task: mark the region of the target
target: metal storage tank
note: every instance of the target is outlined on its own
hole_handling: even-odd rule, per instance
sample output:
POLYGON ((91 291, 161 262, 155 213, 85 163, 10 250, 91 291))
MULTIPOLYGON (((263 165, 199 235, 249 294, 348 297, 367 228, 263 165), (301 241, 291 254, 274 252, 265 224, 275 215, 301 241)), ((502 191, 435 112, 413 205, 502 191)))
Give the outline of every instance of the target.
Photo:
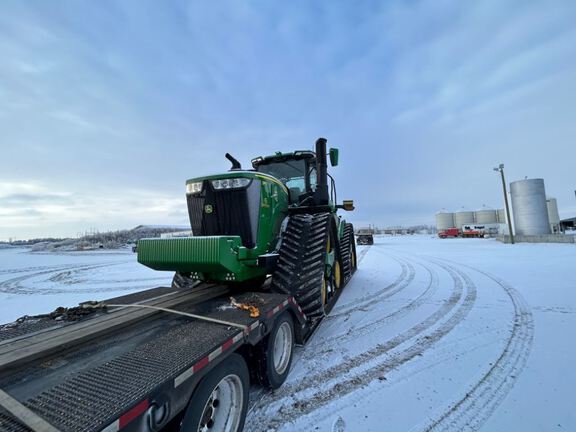
POLYGON ((439 211, 441 212, 436 213, 436 227, 438 231, 442 231, 454 227, 454 222, 453 213, 449 212, 439 211))
POLYGON ((510 183, 510 189, 513 213, 513 217, 516 235, 531 235, 550 234, 550 228, 544 183, 543 179, 527 179, 510 183))
POLYGON ((501 223, 506 223, 506 214, 505 209, 498 209, 497 212, 498 222, 501 223))
POLYGON ((474 219, 474 213, 475 212, 464 209, 462 209, 454 213, 454 224, 456 228, 461 229, 463 225, 468 224, 474 224, 475 220, 474 219))
POLYGON ((497 223, 498 219, 498 214, 496 210, 483 206, 482 208, 477 210, 474 215, 475 221, 478 224, 490 224, 497 223))
POLYGON ((555 198, 547 198, 547 209, 549 220, 550 226, 552 233, 560 232, 560 219, 558 210, 557 201, 555 198))

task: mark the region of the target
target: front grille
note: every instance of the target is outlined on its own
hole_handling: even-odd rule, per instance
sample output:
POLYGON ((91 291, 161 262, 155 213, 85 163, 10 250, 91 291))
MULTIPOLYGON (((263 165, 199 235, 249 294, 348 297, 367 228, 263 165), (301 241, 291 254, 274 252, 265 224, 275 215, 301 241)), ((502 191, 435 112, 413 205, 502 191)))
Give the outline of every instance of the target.
POLYGON ((192 231, 194 236, 202 235, 202 218, 205 198, 203 192, 202 194, 192 195, 187 195, 187 201, 189 217, 192 231))
POLYGON ((203 186, 203 191, 198 194, 187 196, 188 209, 193 235, 199 236, 236 235, 241 237, 242 245, 249 248, 255 247, 260 203, 260 182, 254 179, 248 188, 238 189, 214 190, 209 181, 205 180, 203 186), (206 206, 211 206, 211 212, 206 211, 206 206))

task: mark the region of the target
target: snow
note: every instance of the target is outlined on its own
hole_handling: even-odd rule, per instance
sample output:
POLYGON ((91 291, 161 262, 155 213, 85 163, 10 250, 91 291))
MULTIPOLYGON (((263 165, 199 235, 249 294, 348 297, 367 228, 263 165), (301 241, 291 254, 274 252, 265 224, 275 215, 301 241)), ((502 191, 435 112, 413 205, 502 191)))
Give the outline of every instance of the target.
MULTIPOLYGON (((406 236, 375 236, 374 246, 358 246, 359 268, 337 303, 305 347, 297 347, 289 378, 281 388, 272 392, 253 387, 245 431, 411 431, 462 430, 503 431, 576 430, 573 390, 576 386, 574 330, 576 326, 576 244, 503 244, 491 239, 441 239, 424 235, 406 236)), ((23 249, 1 249, 0 254, 0 322, 7 322, 25 314, 41 313, 89 299, 101 299, 170 283, 171 274, 151 271, 137 263, 135 254, 125 251, 36 254, 23 249)))
POLYGON ((576 353, 571 334, 576 324, 576 279, 573 267, 576 260, 576 246, 569 244, 527 244, 505 245, 491 239, 440 239, 427 236, 375 237, 375 246, 359 247, 359 269, 341 296, 338 304, 306 346, 298 349, 291 373, 283 387, 272 393, 260 392, 252 404, 246 427, 248 431, 276 430, 281 431, 407 431, 466 430, 507 431, 576 430, 576 416, 572 391, 576 384, 576 375, 572 366, 576 353))
POLYGON ((137 263, 135 254, 128 250, 72 252, 60 253, 33 253, 24 248, 0 249, 0 323, 10 322, 24 315, 32 315, 50 312, 59 306, 75 306, 81 301, 110 298, 159 286, 170 286, 173 272, 156 272, 137 263))

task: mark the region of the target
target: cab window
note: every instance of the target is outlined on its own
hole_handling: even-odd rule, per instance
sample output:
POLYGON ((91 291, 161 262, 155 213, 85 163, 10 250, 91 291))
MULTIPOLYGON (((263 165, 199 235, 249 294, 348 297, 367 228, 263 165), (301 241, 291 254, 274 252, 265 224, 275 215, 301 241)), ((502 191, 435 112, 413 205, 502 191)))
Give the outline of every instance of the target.
POLYGON ((259 165, 257 169, 259 171, 271 175, 284 183, 288 189, 293 188, 298 188, 302 194, 306 191, 306 183, 305 179, 306 169, 306 161, 302 159, 303 160, 293 160, 269 163, 259 165))

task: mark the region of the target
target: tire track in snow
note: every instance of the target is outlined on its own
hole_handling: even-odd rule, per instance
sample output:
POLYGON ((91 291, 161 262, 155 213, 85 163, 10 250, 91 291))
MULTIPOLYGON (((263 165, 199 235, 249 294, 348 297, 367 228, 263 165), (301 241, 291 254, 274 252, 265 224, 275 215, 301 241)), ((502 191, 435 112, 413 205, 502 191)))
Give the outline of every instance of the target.
POLYGON ((364 258, 365 256, 368 252, 372 246, 366 246, 363 250, 359 252, 357 259, 357 263, 359 264, 364 258))
MULTIPOLYGON (((44 289, 27 287, 21 283, 31 279, 52 274, 54 275, 46 278, 55 282, 59 282, 58 278, 69 278, 72 273, 125 264, 133 261, 128 259, 125 261, 113 262, 108 263, 85 265, 79 265, 71 267, 39 271, 3 281, 0 282, 0 292, 11 294, 20 294, 24 295, 33 294, 48 294, 71 293, 79 293, 86 292, 86 289, 66 289, 53 287, 44 289)), ((118 291, 118 287, 112 287, 110 288, 101 288, 96 290, 96 292, 118 291)))
POLYGON ((314 375, 305 377, 305 378, 293 384, 286 384, 274 393, 278 396, 289 395, 306 388, 310 386, 319 385, 326 380, 333 378, 334 374, 341 374, 347 372, 350 368, 370 360, 385 352, 390 350, 411 339, 435 324, 439 320, 453 309, 461 298, 463 294, 463 285, 461 280, 453 271, 450 275, 453 281, 452 289, 449 296, 437 310, 426 319, 390 340, 354 357, 344 362, 329 370, 320 372, 314 375))
MULTIPOLYGON (((476 287, 469 278, 465 278, 463 274, 453 267, 445 268, 452 275, 457 275, 461 277, 466 287, 466 295, 463 301, 447 321, 443 322, 430 333, 422 334, 434 325, 427 326, 427 328, 419 332, 420 337, 406 348, 392 354, 384 361, 366 370, 358 376, 349 378, 336 384, 321 394, 317 393, 306 402, 307 407, 290 420, 295 420, 302 415, 308 414, 325 405, 335 399, 361 389, 370 383, 377 380, 385 382, 385 374, 420 356, 427 350, 431 348, 465 319, 476 301, 477 291, 476 287)), ((325 418, 333 414, 329 413, 320 417, 325 418)), ((318 420, 317 416, 314 421, 318 420)))
POLYGON ((29 267, 17 269, 10 269, 0 270, 0 275, 8 274, 25 273, 40 271, 47 270, 53 270, 53 271, 70 269, 83 265, 73 264, 61 264, 59 265, 45 266, 41 266, 29 267))
POLYGON ((293 421, 320 408, 335 399, 355 391, 380 378, 386 373, 422 354, 450 331, 467 316, 476 300, 476 287, 469 278, 463 278, 458 270, 447 264, 434 263, 449 273, 454 283, 450 297, 433 313, 424 320, 390 340, 324 371, 306 377, 292 384, 286 384, 272 394, 265 395, 253 408, 261 410, 257 413, 253 410, 247 425, 254 430, 264 430, 281 426, 285 423, 293 421), (290 405, 283 404, 270 414, 270 404, 285 399, 290 405), (362 369, 363 365, 386 354, 384 359, 369 367, 362 369), (390 352, 408 341, 412 341, 408 346, 396 352, 390 352), (311 395, 305 392, 311 388, 319 389, 311 395), (450 313, 450 318, 438 325, 450 313), (304 392, 299 399, 298 392, 304 392), (463 302, 464 290, 466 286, 466 293, 463 302), (361 370, 354 371, 355 367, 361 370), (432 329, 430 333, 424 334, 432 329))
POLYGON ((350 303, 345 304, 338 307, 338 305, 334 308, 328 317, 331 320, 351 313, 355 311, 363 309, 372 305, 376 302, 390 297, 407 287, 414 279, 415 275, 415 269, 413 265, 407 261, 394 257, 390 257, 400 264, 402 269, 401 273, 395 281, 374 293, 368 294, 356 299, 350 303))
POLYGON ((439 283, 438 273, 425 264, 419 263, 429 273, 429 281, 426 289, 410 302, 402 306, 391 313, 375 320, 358 327, 352 327, 347 331, 338 335, 330 335, 330 337, 311 342, 307 347, 306 353, 302 356, 305 358, 315 355, 312 351, 327 344, 331 344, 335 342, 344 343, 349 340, 358 338, 360 336, 376 331, 377 328, 390 323, 404 316, 410 312, 416 309, 423 304, 434 295, 438 287, 439 283), (307 355, 308 351, 311 354, 307 355))
POLYGON ((512 330, 503 351, 487 372, 463 397, 422 430, 429 431, 456 430, 477 431, 493 413, 513 387, 518 376, 524 368, 531 350, 534 334, 534 326, 533 317, 529 307, 526 302, 517 290, 501 279, 479 269, 467 265, 459 264, 473 270, 492 280, 504 290, 512 302, 514 309, 514 320, 512 330))

